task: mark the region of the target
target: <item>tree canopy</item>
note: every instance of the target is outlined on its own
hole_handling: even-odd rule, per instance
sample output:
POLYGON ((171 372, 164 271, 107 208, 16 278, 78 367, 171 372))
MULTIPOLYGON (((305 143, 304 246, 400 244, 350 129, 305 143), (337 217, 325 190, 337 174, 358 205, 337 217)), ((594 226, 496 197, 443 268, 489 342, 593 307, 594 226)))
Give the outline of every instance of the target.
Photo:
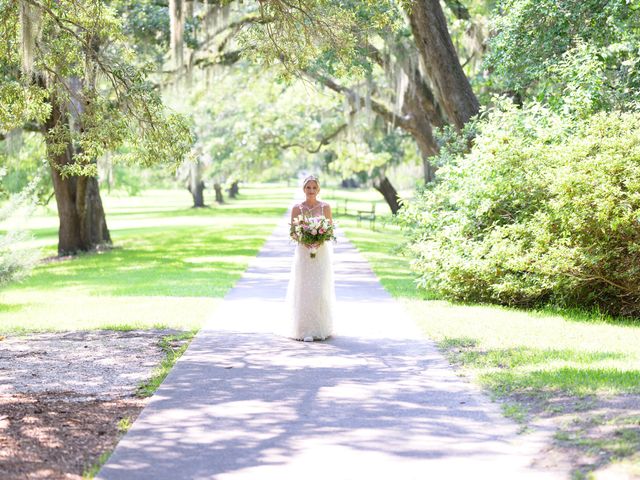
POLYGON ((518 95, 521 99, 535 98, 557 108, 567 108, 588 113, 611 108, 625 109, 638 99, 640 88, 640 68, 638 50, 640 39, 640 3, 631 1, 577 0, 546 0, 538 1, 504 0, 498 3, 499 14, 493 16, 493 27, 496 33, 490 40, 486 62, 495 84, 518 95))
POLYGON ((134 66, 134 52, 127 44, 114 10, 102 1, 41 2, 13 1, 4 3, 1 12, 0 33, 5 40, 0 48, 3 81, 0 85, 0 98, 4 107, 0 123, 4 132, 31 122, 43 124, 52 111, 52 101, 69 106, 67 113, 80 128, 73 128, 69 122, 59 122, 47 134, 54 144, 63 145, 69 138, 79 147, 73 162, 61 167, 65 172, 79 174, 94 171, 94 161, 96 157, 125 143, 134 147, 131 157, 146 164, 168 161, 175 162, 189 150, 191 139, 187 123, 179 116, 167 114, 152 84, 147 81, 148 69, 134 66))

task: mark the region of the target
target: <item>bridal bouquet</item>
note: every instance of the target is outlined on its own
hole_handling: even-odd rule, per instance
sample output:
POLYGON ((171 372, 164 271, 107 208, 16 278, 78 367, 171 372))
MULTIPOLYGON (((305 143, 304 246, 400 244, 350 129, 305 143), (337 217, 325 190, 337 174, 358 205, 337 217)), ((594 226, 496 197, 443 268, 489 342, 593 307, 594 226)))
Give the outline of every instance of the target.
POLYGON ((292 240, 300 244, 308 247, 310 251, 310 257, 315 258, 319 246, 326 241, 331 240, 335 241, 334 228, 334 224, 329 220, 323 216, 310 217, 306 217, 299 215, 294 219, 290 225, 290 236, 292 240))

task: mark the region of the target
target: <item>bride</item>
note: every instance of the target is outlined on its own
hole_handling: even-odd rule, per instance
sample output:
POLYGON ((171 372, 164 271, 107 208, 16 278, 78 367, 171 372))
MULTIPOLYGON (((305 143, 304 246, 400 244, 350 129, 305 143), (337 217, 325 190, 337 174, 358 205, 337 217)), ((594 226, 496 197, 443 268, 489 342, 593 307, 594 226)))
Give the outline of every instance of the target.
MULTIPOLYGON (((307 341, 324 340, 332 334, 335 293, 332 262, 333 252, 332 243, 324 242, 318 247, 315 256, 310 255, 309 250, 312 246, 299 244, 296 246, 287 293, 287 304, 292 320, 292 331, 290 336, 295 339, 307 341)), ((293 206, 291 213, 291 223, 300 215, 304 217, 314 217, 323 216, 332 222, 331 208, 327 203, 320 201, 317 197, 320 191, 320 186, 318 178, 312 175, 305 178, 302 187, 306 198, 303 202, 293 206)))

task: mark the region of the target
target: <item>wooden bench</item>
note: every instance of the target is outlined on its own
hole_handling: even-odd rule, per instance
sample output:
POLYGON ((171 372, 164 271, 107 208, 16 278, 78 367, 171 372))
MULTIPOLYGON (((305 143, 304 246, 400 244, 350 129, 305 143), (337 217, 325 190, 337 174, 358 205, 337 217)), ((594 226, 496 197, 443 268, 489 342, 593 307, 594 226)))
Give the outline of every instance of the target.
POLYGON ((337 202, 337 207, 336 209, 338 214, 347 215, 348 204, 348 200, 346 199, 339 199, 337 202))
POLYGON ((361 220, 368 220, 370 224, 371 229, 375 230, 375 224, 376 214, 375 210, 376 206, 374 202, 373 204, 372 202, 370 210, 357 210, 357 223, 359 227, 361 220))

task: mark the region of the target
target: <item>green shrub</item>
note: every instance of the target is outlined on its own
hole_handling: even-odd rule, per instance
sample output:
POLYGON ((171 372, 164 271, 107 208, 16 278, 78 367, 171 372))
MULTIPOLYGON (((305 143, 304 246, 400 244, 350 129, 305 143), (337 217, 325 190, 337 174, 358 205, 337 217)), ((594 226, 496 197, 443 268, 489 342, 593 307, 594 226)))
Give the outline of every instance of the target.
POLYGON ((597 307, 614 314, 640 315, 640 148, 640 113, 598 113, 581 122, 566 119, 538 105, 531 105, 522 109, 503 103, 478 123, 479 132, 471 152, 439 170, 437 182, 425 190, 415 202, 406 207, 400 218, 410 234, 410 247, 421 287, 456 299, 528 306, 551 302, 562 305, 597 307))
POLYGON ((6 234, 0 234, 0 286, 12 281, 19 280, 28 274, 35 263, 36 259, 33 250, 21 247, 21 243, 28 238, 24 231, 14 231, 6 234))
POLYGON ((26 189, 34 191, 40 202, 44 203, 50 198, 53 188, 49 171, 50 167, 46 159, 46 147, 42 135, 38 133, 21 131, 17 129, 7 133, 4 141, 0 142, 0 161, 3 171, 0 177, 0 198, 5 199, 11 194, 18 194, 26 189))
MULTIPOLYGON (((13 195, 0 210, 0 286, 12 281, 18 280, 28 274, 37 261, 39 254, 35 249, 28 246, 25 242, 29 239, 29 235, 24 229, 21 224, 24 216, 30 212, 32 204, 30 200, 34 193, 36 182, 32 182, 30 186, 21 193, 13 195)), ((0 170, 0 179, 4 173, 0 170)))

